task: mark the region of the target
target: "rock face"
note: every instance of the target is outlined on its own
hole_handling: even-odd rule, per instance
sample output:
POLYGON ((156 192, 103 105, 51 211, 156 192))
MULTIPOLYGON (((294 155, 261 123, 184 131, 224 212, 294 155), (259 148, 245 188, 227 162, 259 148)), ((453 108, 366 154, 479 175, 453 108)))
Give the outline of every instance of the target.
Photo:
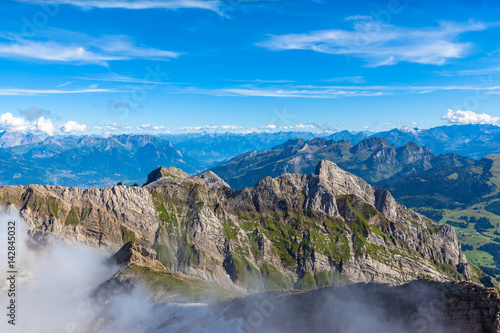
POLYGON ((116 253, 109 259, 110 262, 119 265, 124 265, 133 264, 141 266, 164 269, 163 265, 157 260, 157 253, 153 249, 149 249, 137 242, 131 242, 133 241, 127 243, 116 253))
POLYGON ((154 248, 157 258, 166 269, 228 288, 240 288, 254 291, 288 289, 307 289, 338 284, 348 281, 399 284, 425 277, 440 281, 472 279, 473 275, 452 228, 440 225, 396 203, 389 192, 374 188, 361 179, 341 169, 331 162, 321 161, 312 175, 285 174, 275 178, 266 177, 253 187, 235 191, 214 173, 210 172, 188 178, 173 169, 156 169, 150 179, 157 179, 142 187, 115 186, 107 188, 85 190, 52 186, 5 186, 0 189, 0 201, 18 208, 31 227, 31 233, 40 237, 49 234, 75 241, 116 250, 129 241, 137 241, 147 248, 154 248))
POLYGON ((150 194, 145 188, 135 187, 115 186, 99 189, 88 189, 70 188, 55 186, 27 185, 29 186, 5 186, 0 189, 0 201, 8 205, 12 205, 20 210, 21 215, 28 224, 32 235, 38 238, 47 234, 70 241, 82 243, 115 251, 121 247, 126 242, 140 239, 150 246, 154 243, 155 235, 159 227, 158 217, 150 194))

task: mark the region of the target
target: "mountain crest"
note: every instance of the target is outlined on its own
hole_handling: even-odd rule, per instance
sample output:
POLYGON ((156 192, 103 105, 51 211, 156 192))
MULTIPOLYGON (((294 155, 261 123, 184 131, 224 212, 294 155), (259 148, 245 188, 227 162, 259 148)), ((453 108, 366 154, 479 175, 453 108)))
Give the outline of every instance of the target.
POLYGON ((356 154, 357 153, 361 153, 371 151, 373 151, 382 147, 385 147, 389 145, 386 139, 381 137, 371 137, 361 141, 360 143, 356 145, 351 148, 351 152, 356 154))
POLYGON ((203 173, 196 176, 192 177, 193 179, 200 180, 210 187, 224 187, 231 188, 228 184, 212 171, 207 171, 203 173))
POLYGON ((167 177, 184 179, 189 177, 189 175, 180 169, 176 168, 172 166, 168 168, 162 166, 152 171, 148 176, 147 181, 144 185, 147 185, 161 178, 167 177))

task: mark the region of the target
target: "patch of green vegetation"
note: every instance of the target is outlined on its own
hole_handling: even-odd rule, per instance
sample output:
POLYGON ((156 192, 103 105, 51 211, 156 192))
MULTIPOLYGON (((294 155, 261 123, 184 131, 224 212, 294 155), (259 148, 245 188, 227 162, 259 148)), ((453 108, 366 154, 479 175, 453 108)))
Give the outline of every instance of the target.
POLYGON ((288 249, 285 244, 281 243, 273 243, 273 246, 276 252, 280 258, 282 264, 286 267, 290 267, 295 265, 296 264, 296 260, 290 254, 288 249))
POLYGON ((201 252, 201 251, 197 245, 192 243, 187 243, 179 249, 179 253, 178 257, 179 261, 179 265, 182 267, 193 266, 199 265, 199 259, 201 252))
POLYGON ((65 221, 65 225, 78 225, 79 223, 79 218, 78 213, 75 207, 72 207, 65 221))
POLYGON ((165 171, 161 171, 161 175, 164 177, 170 177, 176 179, 181 179, 181 178, 170 173, 165 171))
POLYGON ((262 279, 262 275, 260 271, 244 257, 235 254, 231 254, 224 260, 223 265, 226 271, 229 275, 231 279, 234 283, 239 283, 251 289, 258 290, 262 290, 264 286, 262 279))
POLYGON ((442 263, 438 265, 442 272, 451 278, 455 279, 458 278, 461 280, 467 280, 463 275, 458 272, 454 266, 444 263, 442 263))
POLYGON ((500 244, 492 242, 483 245, 478 248, 478 250, 483 251, 488 253, 493 257, 493 261, 494 261, 497 267, 500 266, 500 244))
POLYGON ((263 264, 260 269, 264 283, 266 291, 275 290, 289 289, 291 286, 291 281, 284 275, 280 272, 272 265, 263 264))
POLYGON ((500 216, 500 201, 494 201, 492 202, 486 206, 485 205, 485 210, 486 210, 496 215, 500 216))
POLYGON ((135 232, 129 229, 124 226, 120 226, 122 236, 122 240, 124 244, 125 243, 133 241, 138 241, 136 237, 135 232))
POLYGON ((166 246, 161 244, 155 243, 153 247, 153 248, 157 253, 157 259, 166 267, 171 267, 176 265, 177 264, 177 260, 175 256, 175 254, 172 249, 166 246))
POLYGON ((480 266, 479 265, 480 271, 481 271, 490 276, 498 280, 499 278, 500 280, 500 269, 490 267, 480 266))
POLYGON ((316 282, 313 276, 310 272, 305 272, 303 276, 297 283, 298 289, 305 290, 309 290, 314 289, 317 287, 316 282))
POLYGON ((228 240, 237 239, 237 236, 238 232, 236 227, 230 220, 226 220, 226 221, 222 223, 223 230, 224 234, 228 240))
POLYGON ((259 233, 257 228, 251 233, 247 233, 248 238, 250 243, 252 253, 255 259, 255 260, 259 260, 262 255, 261 251, 259 247, 258 243, 262 242, 262 239, 263 235, 259 233))
POLYGON ((58 205, 57 200, 56 198, 52 197, 48 197, 46 201, 46 203, 49 208, 49 213, 54 216, 57 217, 61 217, 59 216, 60 210, 63 215, 65 214, 65 213, 63 209, 58 205))
POLYGON ((227 298, 239 296, 237 292, 227 290, 220 287, 197 279, 182 277, 176 274, 162 270, 158 270, 140 266, 134 265, 124 269, 124 274, 130 273, 139 276, 140 281, 144 282, 151 292, 153 297, 170 301, 177 301, 198 300, 218 298, 227 298))
POLYGON ((331 271, 324 271, 317 273, 313 276, 316 282, 316 284, 319 288, 324 287, 330 286, 333 284, 334 280, 333 272, 331 271))

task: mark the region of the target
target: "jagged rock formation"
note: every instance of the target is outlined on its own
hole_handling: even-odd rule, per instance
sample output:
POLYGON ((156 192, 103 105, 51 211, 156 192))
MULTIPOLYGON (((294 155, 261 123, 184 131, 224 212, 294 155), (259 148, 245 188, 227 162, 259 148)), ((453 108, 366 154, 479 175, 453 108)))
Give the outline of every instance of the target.
POLYGON ((166 270, 157 258, 157 254, 154 250, 143 245, 137 242, 128 242, 117 252, 108 259, 107 263, 113 265, 118 265, 119 269, 110 279, 99 285, 93 293, 94 301, 101 303, 103 306, 114 295, 133 292, 137 287, 146 287, 146 293, 152 298, 159 302, 168 302, 211 301, 231 297, 240 296, 243 290, 237 290, 234 288, 226 289, 189 276, 178 272, 174 273, 166 270))
POLYGON ((100 189, 84 189, 44 185, 30 185, 26 186, 5 186, 0 188, 0 201, 5 204, 12 205, 20 210, 21 215, 30 227, 30 234, 37 238, 41 237, 46 234, 62 238, 69 241, 84 243, 92 246, 116 250, 126 242, 139 239, 150 246, 154 243, 155 235, 159 227, 158 217, 150 194, 146 189, 139 187, 112 186, 100 189))
POLYGON ((211 172, 191 177, 180 177, 170 172, 155 171, 151 178, 156 180, 141 188, 120 186, 85 190, 52 186, 7 186, 0 188, 0 201, 18 207, 23 217, 29 221, 32 233, 38 235, 48 233, 71 240, 116 250, 128 241, 134 240, 156 251, 158 260, 170 271, 180 273, 228 288, 241 288, 249 290, 305 289, 338 284, 346 280, 354 282, 381 282, 398 284, 424 277, 441 281, 473 279, 471 268, 461 250, 452 227, 442 226, 396 203, 389 192, 374 188, 361 179, 339 168, 333 162, 321 161, 312 175, 285 174, 275 178, 266 177, 252 188, 234 191, 221 179, 211 172))
POLYGON ((176 168, 172 166, 168 168, 166 168, 162 166, 160 166, 160 167, 152 171, 148 176, 147 181, 145 184, 146 185, 159 179, 163 177, 170 177, 185 178, 189 177, 189 175, 180 169, 176 168))
POLYGON ((157 259, 157 253, 153 249, 147 248, 139 243, 131 241, 127 243, 117 252, 110 258, 109 257, 109 262, 114 264, 121 265, 127 265, 129 264, 164 269, 164 266, 157 259))

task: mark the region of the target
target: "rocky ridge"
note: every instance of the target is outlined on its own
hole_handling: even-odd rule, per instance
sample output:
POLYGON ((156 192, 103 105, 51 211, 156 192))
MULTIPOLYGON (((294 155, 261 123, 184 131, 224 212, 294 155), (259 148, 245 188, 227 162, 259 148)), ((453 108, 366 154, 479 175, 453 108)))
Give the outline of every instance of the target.
POLYGON ((225 180, 235 189, 239 189, 252 186, 265 176, 275 177, 284 173, 292 173, 307 174, 314 171, 315 165, 325 158, 337 164, 342 168, 362 178, 370 183, 374 183, 390 178, 394 179, 441 167, 451 167, 474 164, 474 160, 453 154, 441 155, 435 155, 428 147, 420 146, 412 142, 407 142, 398 147, 389 144, 385 138, 377 137, 371 137, 354 144, 347 140, 336 141, 325 138, 317 138, 307 141, 300 139, 290 140, 285 143, 263 151, 252 151, 237 156, 222 164, 211 169, 225 180))

